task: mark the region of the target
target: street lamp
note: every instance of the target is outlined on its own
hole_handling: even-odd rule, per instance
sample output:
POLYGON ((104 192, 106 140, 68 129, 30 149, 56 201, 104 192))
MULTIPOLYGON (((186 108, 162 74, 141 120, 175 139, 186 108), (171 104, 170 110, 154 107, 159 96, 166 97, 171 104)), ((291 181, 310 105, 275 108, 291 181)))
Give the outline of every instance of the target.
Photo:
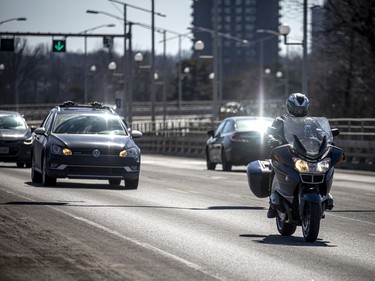
POLYGON ((303 49, 303 61, 302 80, 302 93, 306 95, 307 95, 307 50, 306 42, 304 40, 301 42, 288 42, 287 37, 291 30, 291 28, 287 25, 281 25, 279 28, 279 30, 280 34, 284 36, 284 44, 287 45, 302 45, 303 49))
POLYGON ((287 25, 280 25, 279 30, 280 34, 284 36, 284 44, 287 45, 302 45, 303 49, 303 61, 302 82, 302 93, 306 95, 307 95, 308 70, 307 53, 307 0, 304 0, 303 7, 303 38, 302 42, 288 42, 287 40, 287 36, 290 32, 291 30, 289 26, 287 25))
POLYGON ((84 47, 85 56, 84 57, 84 101, 85 105, 88 101, 88 97, 87 74, 87 37, 86 35, 87 33, 103 27, 115 27, 115 24, 104 24, 88 29, 87 29, 79 33, 83 33, 85 34, 84 47))
POLYGON ((12 21, 25 21, 28 19, 24 17, 19 17, 17 18, 13 18, 2 21, 0 21, 0 25, 2 25, 4 23, 12 21))
MULTIPOLYGON (((128 35, 126 31, 127 21, 127 8, 128 6, 132 8, 147 12, 152 14, 152 26, 154 27, 154 16, 155 14, 162 17, 164 17, 167 15, 154 11, 154 0, 152 0, 152 10, 145 9, 137 6, 128 4, 120 1, 114 0, 108 0, 118 4, 123 5, 123 16, 122 18, 109 13, 103 11, 87 10, 86 13, 97 14, 103 14, 120 20, 124 21, 124 39, 123 62, 123 70, 124 82, 123 86, 124 98, 124 111, 127 107, 126 100, 126 95, 128 84, 128 78, 127 71, 128 73, 127 56, 127 49, 126 42, 127 44, 128 35)), ((152 52, 152 60, 154 60, 154 28, 152 30, 152 45, 153 43, 152 52)), ((154 82, 151 82, 153 88, 154 88, 154 82)), ((153 98, 154 89, 151 95, 153 98)), ((153 61, 152 64, 153 66, 153 61)), ((153 117, 154 119, 154 114, 153 117)))

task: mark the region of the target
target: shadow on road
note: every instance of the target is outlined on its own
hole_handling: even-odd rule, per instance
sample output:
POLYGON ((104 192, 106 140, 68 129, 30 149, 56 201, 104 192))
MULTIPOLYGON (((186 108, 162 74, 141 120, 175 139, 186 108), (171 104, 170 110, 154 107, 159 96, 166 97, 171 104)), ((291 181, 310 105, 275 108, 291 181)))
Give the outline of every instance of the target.
POLYGON ((128 190, 130 189, 126 189, 123 183, 123 182, 119 185, 111 185, 107 182, 103 180, 103 184, 91 183, 86 183, 62 182, 58 182, 57 181, 56 186, 44 186, 41 184, 37 184, 30 181, 31 182, 25 182, 26 185, 31 186, 37 188, 43 188, 48 189, 46 188, 54 189, 58 188, 71 189, 93 189, 114 190, 128 190))
POLYGON ((290 236, 274 235, 269 235, 245 234, 241 234, 240 237, 247 238, 260 238, 260 240, 254 239, 251 240, 255 242, 263 244, 280 245, 290 246, 309 247, 338 247, 335 245, 330 245, 330 241, 325 241, 321 239, 316 239, 318 240, 313 243, 309 243, 305 241, 303 237, 290 236))

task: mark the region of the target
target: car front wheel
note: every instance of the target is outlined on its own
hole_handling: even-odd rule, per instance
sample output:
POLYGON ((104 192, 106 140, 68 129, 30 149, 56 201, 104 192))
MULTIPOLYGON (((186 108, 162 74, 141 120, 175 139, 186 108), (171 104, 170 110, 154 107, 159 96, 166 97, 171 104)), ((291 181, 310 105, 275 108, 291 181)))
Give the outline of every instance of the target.
POLYGON ((46 162, 47 162, 45 158, 44 157, 43 165, 42 178, 42 182, 43 186, 55 186, 56 184, 56 178, 51 177, 47 175, 46 166, 46 162))
POLYGON ((227 160, 226 155, 224 149, 222 152, 222 158, 221 156, 222 160, 221 158, 222 162, 222 167, 223 171, 231 171, 232 167, 232 164, 227 160))
POLYGON ((41 183, 42 181, 42 177, 41 173, 37 172, 35 169, 35 165, 34 158, 31 165, 31 179, 33 183, 41 183))
POLYGON ((132 180, 125 180, 125 189, 137 189, 138 187, 139 182, 139 178, 132 180))
POLYGON ((210 170, 215 170, 217 164, 212 162, 208 153, 207 151, 206 156, 206 161, 207 169, 210 170))

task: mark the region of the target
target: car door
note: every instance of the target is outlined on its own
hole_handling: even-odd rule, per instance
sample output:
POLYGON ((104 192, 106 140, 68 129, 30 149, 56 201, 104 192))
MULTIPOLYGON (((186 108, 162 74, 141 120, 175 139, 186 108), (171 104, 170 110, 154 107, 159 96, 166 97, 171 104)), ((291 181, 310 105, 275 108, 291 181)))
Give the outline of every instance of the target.
POLYGON ((223 139, 222 134, 224 128, 229 121, 228 120, 224 120, 218 127, 215 131, 209 142, 209 150, 210 158, 212 162, 220 162, 221 160, 221 152, 223 139))
POLYGON ((44 120, 41 125, 41 127, 36 129, 36 131, 41 128, 44 128, 45 132, 44 134, 34 134, 35 136, 32 149, 32 154, 34 165, 34 166, 37 170, 41 170, 42 168, 42 158, 45 144, 47 143, 48 139, 49 132, 52 125, 53 117, 55 115, 51 112, 44 120))

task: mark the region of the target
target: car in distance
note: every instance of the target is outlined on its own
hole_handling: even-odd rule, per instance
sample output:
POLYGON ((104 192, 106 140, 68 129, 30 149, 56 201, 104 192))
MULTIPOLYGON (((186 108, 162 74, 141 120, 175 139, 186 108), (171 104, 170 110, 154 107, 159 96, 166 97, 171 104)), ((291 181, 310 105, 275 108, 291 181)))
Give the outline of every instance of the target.
POLYGON ((31 150, 32 157, 31 178, 33 183, 41 183, 45 186, 55 186, 57 178, 98 179, 108 180, 110 185, 120 185, 123 179, 125 183, 125 189, 137 189, 139 181, 141 157, 140 149, 132 139, 142 136, 141 132, 134 130, 130 132, 121 118, 113 109, 96 102, 88 105, 78 105, 69 101, 61 104, 52 109, 43 121, 40 127, 34 130, 35 138, 31 150))
POLYGON ((20 113, 13 111, 4 111, 0 111, 0 162, 16 162, 17 167, 21 168, 25 166, 27 167, 31 167, 31 146, 33 141, 32 130, 28 125, 23 117, 20 113))
POLYGON ((211 130, 206 133, 211 137, 207 141, 205 151, 206 157, 207 169, 214 170, 217 164, 221 164, 224 171, 230 171, 233 166, 246 165, 252 161, 259 159, 263 159, 267 157, 263 139, 264 133, 267 127, 271 126, 274 118, 249 116, 232 116, 223 120, 215 130, 211 130))

